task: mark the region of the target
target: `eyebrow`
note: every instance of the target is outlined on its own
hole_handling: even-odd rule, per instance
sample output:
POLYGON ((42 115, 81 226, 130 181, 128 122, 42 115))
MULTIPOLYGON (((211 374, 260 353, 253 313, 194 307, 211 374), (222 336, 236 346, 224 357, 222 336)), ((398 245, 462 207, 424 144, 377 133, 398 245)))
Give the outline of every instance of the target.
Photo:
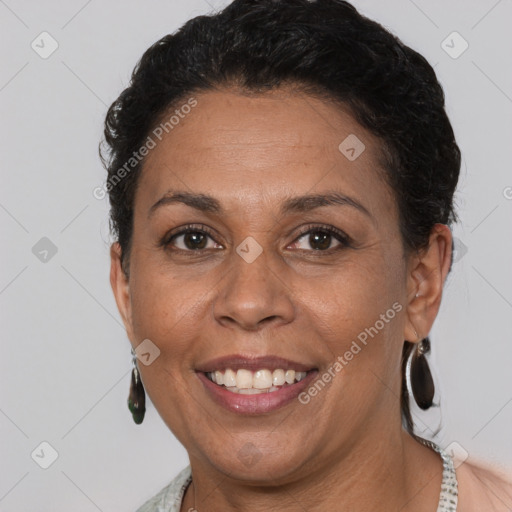
MULTIPOLYGON (((293 213, 301 213, 310 211, 320 207, 336 205, 340 206, 349 206, 355 208, 369 217, 373 218, 369 211, 361 204, 353 198, 337 192, 327 192, 329 193, 311 194, 289 198, 285 200, 280 210, 281 215, 293 213)), ((148 213, 148 218, 152 216, 156 210, 166 205, 178 203, 184 204, 202 212, 210 213, 221 215, 224 211, 219 201, 211 196, 204 194, 192 193, 184 191, 169 191, 151 207, 148 213)))

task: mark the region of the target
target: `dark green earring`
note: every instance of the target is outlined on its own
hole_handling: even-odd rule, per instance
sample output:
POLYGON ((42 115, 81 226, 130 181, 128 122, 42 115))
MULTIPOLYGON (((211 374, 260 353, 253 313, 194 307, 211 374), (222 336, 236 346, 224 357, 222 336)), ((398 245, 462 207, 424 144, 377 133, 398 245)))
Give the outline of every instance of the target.
POLYGON ((435 388, 431 372, 425 355, 430 352, 430 341, 428 337, 420 340, 412 356, 410 370, 411 389, 415 400, 419 407, 424 410, 429 409, 432 405, 435 392, 435 388))
POLYGON ((128 407, 136 424, 141 424, 144 418, 145 412, 145 392, 138 368, 137 363, 137 359, 135 353, 132 348, 133 361, 133 365, 129 395, 128 400, 128 407))

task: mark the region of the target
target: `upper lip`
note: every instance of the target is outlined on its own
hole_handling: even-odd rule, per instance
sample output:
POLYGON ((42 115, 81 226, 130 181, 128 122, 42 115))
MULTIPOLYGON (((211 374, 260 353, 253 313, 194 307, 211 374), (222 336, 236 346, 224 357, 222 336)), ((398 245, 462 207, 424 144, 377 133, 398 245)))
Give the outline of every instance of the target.
POLYGON ((269 355, 263 356, 245 356, 238 354, 220 357, 210 360, 197 366, 195 371, 206 373, 216 371, 222 371, 228 369, 235 371, 239 369, 245 369, 253 371, 264 369, 272 370, 279 369, 287 370, 292 369, 296 371, 306 372, 315 369, 314 365, 301 363, 291 360, 276 356, 269 355))

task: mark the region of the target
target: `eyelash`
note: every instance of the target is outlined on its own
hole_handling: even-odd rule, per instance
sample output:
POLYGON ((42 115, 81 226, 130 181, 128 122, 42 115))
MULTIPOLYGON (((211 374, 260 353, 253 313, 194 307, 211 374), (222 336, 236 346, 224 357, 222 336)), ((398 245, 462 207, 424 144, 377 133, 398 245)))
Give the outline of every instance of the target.
POLYGON ((351 246, 352 241, 348 235, 332 226, 326 225, 305 225, 299 232, 292 243, 294 243, 305 235, 319 232, 328 234, 332 236, 341 244, 338 246, 324 250, 307 250, 307 252, 313 252, 316 254, 331 254, 331 253, 351 246))
MULTIPOLYGON (((297 249, 299 250, 313 253, 330 254, 336 251, 352 246, 352 239, 343 232, 332 226, 326 225, 308 225, 303 227, 293 241, 292 244, 296 242, 305 235, 320 232, 332 235, 341 245, 324 250, 312 250, 297 249)), ((164 237, 158 245, 164 248, 169 249, 173 240, 182 235, 193 233, 199 233, 209 236, 214 242, 214 233, 205 225, 190 224, 185 226, 177 232, 171 232, 164 237)), ((170 250, 187 254, 189 256, 195 256, 205 251, 205 249, 187 250, 176 248, 170 250)))

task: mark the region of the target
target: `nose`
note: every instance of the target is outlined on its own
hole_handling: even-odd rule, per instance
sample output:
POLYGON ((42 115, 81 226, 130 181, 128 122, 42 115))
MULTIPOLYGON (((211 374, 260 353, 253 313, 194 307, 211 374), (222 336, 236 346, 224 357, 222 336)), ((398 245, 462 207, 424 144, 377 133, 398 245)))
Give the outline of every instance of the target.
POLYGON ((249 263, 234 252, 228 273, 221 282, 218 294, 213 307, 215 319, 222 325, 228 327, 238 327, 246 330, 255 331, 260 329, 265 325, 283 325, 291 322, 294 318, 295 310, 291 296, 291 287, 286 282, 282 271, 277 268, 271 268, 269 260, 265 251, 256 259, 249 263))

